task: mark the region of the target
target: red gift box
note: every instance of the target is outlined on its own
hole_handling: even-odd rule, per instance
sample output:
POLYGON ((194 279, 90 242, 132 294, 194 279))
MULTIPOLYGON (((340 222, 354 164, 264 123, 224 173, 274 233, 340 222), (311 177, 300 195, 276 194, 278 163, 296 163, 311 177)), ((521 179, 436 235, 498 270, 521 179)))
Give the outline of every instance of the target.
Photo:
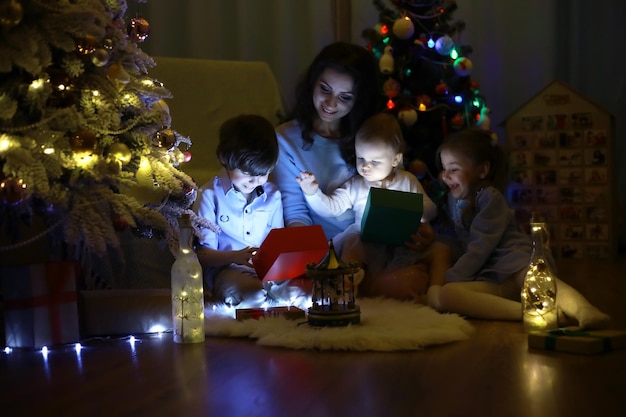
POLYGON ((2 268, 2 285, 4 298, 6 345, 13 347, 37 347, 74 342, 79 340, 79 332, 76 281, 79 273, 77 264, 72 262, 51 262, 47 263, 19 266, 7 266, 2 268))
POLYGON ((236 320, 241 321, 251 319, 257 320, 261 318, 279 318, 277 317, 285 318, 289 320, 305 319, 306 315, 303 309, 292 306, 279 306, 281 307, 258 308, 252 308, 236 309, 236 320))
POLYGON ((318 263, 328 251, 328 243, 322 228, 320 225, 272 229, 267 236, 252 260, 258 276, 265 282, 269 281, 293 279, 304 274, 306 269, 306 265, 310 263, 318 263))

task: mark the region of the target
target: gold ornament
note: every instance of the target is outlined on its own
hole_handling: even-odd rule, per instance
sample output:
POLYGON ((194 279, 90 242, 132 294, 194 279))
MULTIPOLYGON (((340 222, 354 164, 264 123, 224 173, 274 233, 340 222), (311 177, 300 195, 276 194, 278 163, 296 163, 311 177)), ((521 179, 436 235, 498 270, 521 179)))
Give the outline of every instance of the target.
POLYGON ((117 142, 108 147, 108 154, 114 159, 118 161, 123 165, 126 165, 130 161, 132 157, 132 153, 126 144, 117 142))
POLYGON ((95 37, 91 35, 85 35, 85 37, 77 42, 77 51, 85 55, 88 55, 92 53, 96 50, 97 42, 95 37))
POLYGON ((111 64, 107 70, 107 78, 114 82, 118 82, 123 84, 127 84, 130 80, 130 76, 121 65, 117 64, 111 64))
POLYGON ((94 65, 100 67, 104 66, 108 63, 109 57, 109 52, 105 49, 101 48, 97 48, 93 53, 91 57, 91 60, 94 65))
POLYGON ((153 142, 155 146, 162 148, 171 149, 176 143, 176 137, 174 131, 170 129, 163 129, 155 133, 153 142))

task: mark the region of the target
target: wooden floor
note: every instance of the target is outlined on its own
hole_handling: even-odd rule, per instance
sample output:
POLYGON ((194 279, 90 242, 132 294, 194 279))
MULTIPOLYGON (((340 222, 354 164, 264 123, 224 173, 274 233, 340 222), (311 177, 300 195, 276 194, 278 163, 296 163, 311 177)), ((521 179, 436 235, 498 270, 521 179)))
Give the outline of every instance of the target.
MULTIPOLYGON (((262 416, 283 417, 313 416, 318 417, 339 416, 518 417, 621 417, 626 416, 626 349, 594 356, 528 350, 521 323, 472 321, 477 331, 470 340, 411 352, 380 353, 324 352, 302 351, 256 346, 252 340, 210 338, 203 344, 181 346, 173 343, 170 335, 140 339, 134 345, 122 339, 88 341, 79 355, 70 348, 52 351, 46 359, 37 351, 19 351, 0 355, 0 416, 168 416, 262 416)), ((613 328, 626 330, 626 261, 605 264, 577 263, 560 264, 560 275, 613 317, 613 328)))

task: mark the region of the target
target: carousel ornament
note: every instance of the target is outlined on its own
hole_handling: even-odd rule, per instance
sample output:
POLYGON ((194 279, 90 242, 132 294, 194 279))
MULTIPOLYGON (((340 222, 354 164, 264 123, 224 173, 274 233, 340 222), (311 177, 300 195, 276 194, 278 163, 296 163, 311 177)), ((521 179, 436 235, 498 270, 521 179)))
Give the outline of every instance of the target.
POLYGON ((336 254, 332 240, 329 243, 329 250, 326 256, 317 264, 309 264, 306 268, 306 275, 312 279, 312 305, 308 311, 308 324, 312 326, 330 326, 337 327, 360 323, 360 307, 355 303, 356 291, 354 282, 356 273, 360 271, 359 264, 348 264, 340 260, 336 254))

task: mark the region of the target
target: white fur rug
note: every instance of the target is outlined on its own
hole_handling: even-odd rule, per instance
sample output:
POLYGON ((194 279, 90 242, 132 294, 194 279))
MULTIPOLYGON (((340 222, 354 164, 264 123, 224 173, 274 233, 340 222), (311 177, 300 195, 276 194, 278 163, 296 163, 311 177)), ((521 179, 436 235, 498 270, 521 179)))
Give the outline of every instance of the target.
POLYGON ((361 324, 344 327, 311 327, 303 319, 294 321, 281 318, 266 318, 237 321, 229 313, 208 308, 205 318, 205 328, 207 336, 236 337, 247 337, 257 339, 257 344, 268 346, 276 346, 297 349, 366 351, 387 351, 420 350, 428 346, 448 343, 467 339, 473 331, 471 324, 456 314, 441 314, 429 307, 413 303, 379 298, 359 299, 357 303, 361 310, 361 324))

